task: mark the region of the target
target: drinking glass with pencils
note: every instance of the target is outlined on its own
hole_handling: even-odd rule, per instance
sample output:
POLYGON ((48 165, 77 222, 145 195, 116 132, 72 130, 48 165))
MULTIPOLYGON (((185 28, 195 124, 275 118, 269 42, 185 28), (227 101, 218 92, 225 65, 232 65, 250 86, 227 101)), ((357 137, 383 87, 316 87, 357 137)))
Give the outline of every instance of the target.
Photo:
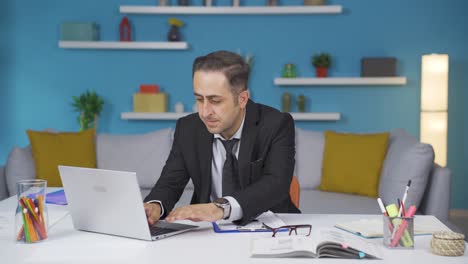
POLYGON ((18 202, 15 217, 15 240, 19 242, 28 243, 33 243, 42 241, 47 239, 48 217, 45 201, 46 195, 47 182, 44 180, 25 180, 16 182, 17 188, 17 196, 18 202))

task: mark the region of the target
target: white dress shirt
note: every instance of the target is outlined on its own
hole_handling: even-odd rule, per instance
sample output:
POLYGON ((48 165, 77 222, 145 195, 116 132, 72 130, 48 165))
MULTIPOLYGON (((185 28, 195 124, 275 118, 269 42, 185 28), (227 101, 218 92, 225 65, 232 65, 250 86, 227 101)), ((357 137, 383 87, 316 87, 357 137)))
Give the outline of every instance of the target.
MULTIPOLYGON (((238 159, 239 152, 241 141, 241 136, 245 119, 245 112, 244 117, 241 124, 239 128, 232 137, 228 139, 224 139, 220 134, 214 134, 214 141, 212 145, 212 150, 213 156, 211 170, 212 168, 212 178, 211 199, 212 201, 222 196, 222 175, 224 163, 226 159, 226 151, 224 146, 221 140, 239 139, 239 141, 234 145, 233 150, 237 159, 238 159)), ((230 196, 223 197, 228 200, 231 206, 231 212, 229 218, 226 220, 233 221, 238 220, 242 218, 243 214, 242 210, 239 204, 236 199, 230 196)))

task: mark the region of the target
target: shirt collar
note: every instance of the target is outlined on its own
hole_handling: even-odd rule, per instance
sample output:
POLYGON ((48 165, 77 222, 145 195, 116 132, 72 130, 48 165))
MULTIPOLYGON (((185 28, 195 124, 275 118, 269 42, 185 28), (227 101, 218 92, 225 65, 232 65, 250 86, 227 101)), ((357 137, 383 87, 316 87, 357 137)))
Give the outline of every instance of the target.
MULTIPOLYGON (((239 139, 240 141, 241 137, 243 128, 246 114, 246 112, 245 110, 242 122, 240 126, 233 136, 229 139, 239 139)), ((219 138, 223 140, 226 140, 219 134, 214 134, 214 138, 219 138)))

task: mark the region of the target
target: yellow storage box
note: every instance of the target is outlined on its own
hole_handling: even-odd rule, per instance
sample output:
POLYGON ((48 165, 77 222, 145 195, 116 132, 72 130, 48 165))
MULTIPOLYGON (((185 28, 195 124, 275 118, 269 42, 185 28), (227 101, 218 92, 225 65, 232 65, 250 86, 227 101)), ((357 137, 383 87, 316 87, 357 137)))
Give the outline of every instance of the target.
POLYGON ((134 112, 167 112, 167 94, 164 93, 150 94, 139 93, 135 93, 133 97, 134 112))

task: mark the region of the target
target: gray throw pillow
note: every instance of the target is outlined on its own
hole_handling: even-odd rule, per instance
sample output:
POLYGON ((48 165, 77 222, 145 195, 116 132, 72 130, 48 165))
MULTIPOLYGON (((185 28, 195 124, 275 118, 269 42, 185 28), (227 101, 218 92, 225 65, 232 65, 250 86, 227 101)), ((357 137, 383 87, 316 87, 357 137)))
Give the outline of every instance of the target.
POLYGON ((165 164, 172 145, 172 129, 168 128, 145 134, 133 135, 120 135, 98 134, 96 141, 97 167, 101 169, 105 169, 127 171, 136 172, 139 185, 143 188, 152 188, 158 179, 165 164))
POLYGON ((315 189, 321 184, 322 167, 323 155, 325 142, 324 133, 322 132, 312 131, 296 128, 296 168, 295 172, 301 187, 305 189, 315 189))
POLYGON ((7 188, 10 196, 16 195, 16 182, 22 180, 28 180, 35 179, 36 177, 35 165, 32 153, 31 146, 24 147, 26 148, 14 147, 8 157, 5 169, 6 179, 7 188))
POLYGON ((419 143, 416 139, 401 129, 397 129, 390 133, 390 140, 379 183, 379 195, 386 204, 395 203, 397 198, 402 198, 409 179, 412 181, 405 204, 406 208, 413 204, 418 208, 425 191, 434 160, 434 152, 431 145, 419 143))

